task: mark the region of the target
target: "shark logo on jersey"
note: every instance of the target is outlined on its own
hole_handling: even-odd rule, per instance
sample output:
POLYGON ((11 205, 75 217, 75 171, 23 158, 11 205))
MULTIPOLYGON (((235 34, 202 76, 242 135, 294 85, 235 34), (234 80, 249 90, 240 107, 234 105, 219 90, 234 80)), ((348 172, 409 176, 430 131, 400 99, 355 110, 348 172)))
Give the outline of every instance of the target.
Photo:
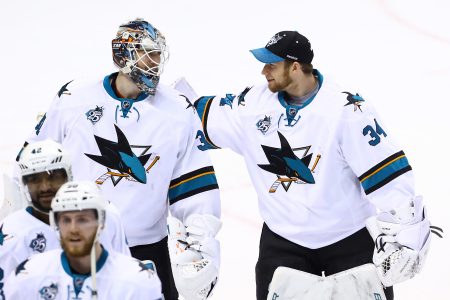
POLYGON ((276 148, 268 146, 262 145, 261 146, 270 164, 258 164, 258 166, 264 170, 277 175, 277 178, 268 191, 273 194, 281 183, 286 192, 288 191, 290 186, 293 182, 300 184, 314 184, 315 180, 312 173, 313 171, 308 168, 311 160, 312 154, 307 154, 311 146, 302 147, 300 148, 292 149, 287 140, 279 131, 278 134, 281 146, 280 148, 276 148), (304 150, 304 155, 300 160, 293 151, 304 150))
POLYGON ((235 98, 235 95, 231 94, 226 94, 226 96, 225 98, 221 98, 220 101, 220 102, 219 106, 223 106, 227 105, 231 107, 229 108, 232 108, 232 105, 235 98))
POLYGON ((96 107, 97 108, 88 110, 85 114, 88 120, 93 124, 97 123, 101 118, 103 115, 103 110, 104 110, 103 106, 100 106, 100 107, 96 105, 96 107))
POLYGON ((265 116, 263 119, 259 120, 256 124, 257 129, 263 133, 264 134, 266 134, 271 125, 271 116, 265 116))
POLYGON ((6 234, 3 232, 3 228, 4 224, 3 223, 0 227, 0 246, 2 246, 7 239, 11 238, 12 237, 8 235, 10 234, 6 234))
POLYGON ((30 260, 28 259, 25 260, 18 265, 17 266, 15 272, 16 277, 19 273, 20 273, 27 270, 25 268, 26 263, 30 260))
POLYGON ((63 94, 67 95, 71 95, 71 94, 68 90, 67 88, 68 86, 73 80, 72 80, 68 82, 61 87, 57 94, 60 99, 63 94))
POLYGON ((36 136, 37 135, 39 135, 41 128, 43 125, 46 119, 46 113, 43 115, 38 115, 38 123, 35 127, 36 136))
POLYGON ((238 100, 238 106, 240 105, 245 106, 245 97, 252 87, 246 87, 241 93, 240 95, 239 93, 238 100))
POLYGON ((354 106, 354 110, 355 112, 358 108, 362 113, 361 106, 362 102, 366 101, 357 93, 354 95, 351 93, 347 92, 343 92, 341 93, 347 94, 347 98, 346 98, 348 102, 344 106, 352 105, 354 106))
POLYGON ((42 287, 39 291, 39 293, 42 299, 47 300, 51 300, 56 299, 56 298, 58 291, 58 285, 55 283, 51 283, 50 286, 46 286, 42 287))
POLYGON ((117 125, 114 125, 115 127, 117 138, 117 142, 107 140, 98 136, 94 135, 96 141, 101 154, 102 155, 85 154, 86 156, 107 168, 107 172, 100 176, 96 181, 97 184, 103 184, 106 179, 111 178, 113 185, 116 186, 124 177, 128 180, 145 184, 147 181, 147 174, 149 171, 159 159, 160 157, 151 153, 147 154, 151 146, 144 146, 130 145, 126 137, 117 125), (144 149, 138 157, 132 150, 132 148, 137 148, 144 149), (147 167, 144 165, 149 161, 152 156, 151 164, 147 167))
POLYGON ((194 105, 191 103, 187 96, 186 96, 182 94, 179 95, 184 98, 188 105, 186 108, 187 109, 192 108, 194 113, 196 112, 194 105))
POLYGON ((32 240, 29 246, 32 250, 37 252, 42 253, 45 251, 46 245, 46 239, 43 233, 38 233, 35 239, 32 240))
POLYGON ((153 276, 155 273, 156 268, 155 267, 154 263, 150 260, 145 260, 143 261, 137 260, 138 264, 141 269, 140 268, 140 272, 145 271, 147 271, 149 275, 149 277, 153 276))

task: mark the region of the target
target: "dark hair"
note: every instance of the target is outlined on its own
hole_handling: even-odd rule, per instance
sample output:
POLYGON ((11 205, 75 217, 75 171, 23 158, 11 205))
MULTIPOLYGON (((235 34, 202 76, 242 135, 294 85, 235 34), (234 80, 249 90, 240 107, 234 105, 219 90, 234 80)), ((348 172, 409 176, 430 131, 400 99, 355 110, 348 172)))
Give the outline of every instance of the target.
MULTIPOLYGON (((313 65, 310 63, 302 63, 298 62, 299 63, 303 72, 303 73, 308 74, 312 74, 313 70, 313 65)), ((290 60, 284 60, 284 64, 285 68, 289 68, 295 61, 296 63, 298 61, 290 60)))

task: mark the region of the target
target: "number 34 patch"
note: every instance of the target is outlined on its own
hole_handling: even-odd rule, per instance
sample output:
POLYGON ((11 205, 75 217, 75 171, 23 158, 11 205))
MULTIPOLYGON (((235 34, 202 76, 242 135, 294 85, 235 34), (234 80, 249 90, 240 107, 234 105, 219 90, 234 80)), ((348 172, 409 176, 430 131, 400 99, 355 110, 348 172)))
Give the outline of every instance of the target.
POLYGON ((371 146, 375 146, 379 144, 382 136, 386 137, 387 135, 380 125, 378 123, 376 119, 374 119, 375 127, 368 125, 363 129, 362 134, 365 136, 369 135, 372 139, 368 142, 371 146))

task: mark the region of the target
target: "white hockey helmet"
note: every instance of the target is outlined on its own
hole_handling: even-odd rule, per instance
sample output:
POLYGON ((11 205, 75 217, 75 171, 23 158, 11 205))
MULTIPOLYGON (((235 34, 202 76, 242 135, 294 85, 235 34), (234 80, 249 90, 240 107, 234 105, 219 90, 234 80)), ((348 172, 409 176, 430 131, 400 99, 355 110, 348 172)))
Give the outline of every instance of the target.
POLYGON ((165 64, 168 59, 169 54, 165 38, 159 30, 143 19, 138 18, 134 20, 120 25, 116 36, 112 41, 112 51, 114 64, 136 84, 141 91, 147 94, 154 95, 165 64), (151 66, 144 63, 146 57, 151 60, 151 66), (159 54, 159 61, 153 60, 154 54, 159 54), (141 67, 138 66, 138 62, 141 62, 141 67), (143 51, 139 55, 138 51, 143 51))
POLYGON ((29 175, 44 172, 46 172, 57 169, 64 169, 66 172, 68 180, 72 180, 72 175, 70 157, 68 153, 64 150, 60 144, 52 140, 47 139, 47 140, 40 141, 27 145, 22 151, 19 156, 18 165, 20 169, 20 174, 23 181, 23 177, 29 175))
POLYGON ((52 227, 58 230, 56 215, 58 212, 73 211, 79 211, 91 209, 96 210, 99 224, 96 235, 96 241, 105 225, 107 202, 101 194, 100 188, 93 182, 89 181, 71 181, 62 185, 53 199, 51 204, 50 219, 50 223, 52 227))
POLYGON ((44 213, 49 213, 46 209, 42 208, 39 203, 35 203, 31 197, 25 180, 26 176, 45 172, 49 173, 54 170, 64 170, 68 181, 72 180, 72 173, 71 168, 70 155, 64 150, 60 144, 52 140, 49 139, 29 144, 23 148, 19 155, 18 164, 20 171, 20 188, 23 195, 29 204, 33 206, 36 209, 44 213))

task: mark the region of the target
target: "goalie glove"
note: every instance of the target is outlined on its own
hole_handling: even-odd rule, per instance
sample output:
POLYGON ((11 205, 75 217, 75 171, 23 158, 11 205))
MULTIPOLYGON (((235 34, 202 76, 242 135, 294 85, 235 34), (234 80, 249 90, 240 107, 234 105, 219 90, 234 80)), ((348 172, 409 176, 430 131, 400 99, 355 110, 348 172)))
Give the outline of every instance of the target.
POLYGON ((168 226, 168 245, 174 280, 179 293, 187 300, 200 300, 207 299, 211 294, 217 282, 220 264, 220 246, 219 241, 214 238, 221 226, 221 221, 212 215, 204 215, 194 214, 189 216, 184 224, 176 218, 169 216, 167 220, 168 226))
POLYGON ((366 222, 366 226, 375 241, 375 247, 373 257, 373 262, 376 267, 379 278, 385 287, 388 287, 414 277, 422 268, 426 258, 431 240, 430 233, 432 232, 441 237, 442 229, 430 225, 426 210, 423 206, 423 201, 421 196, 417 196, 410 206, 391 213, 383 212, 376 216, 369 218, 366 222))

